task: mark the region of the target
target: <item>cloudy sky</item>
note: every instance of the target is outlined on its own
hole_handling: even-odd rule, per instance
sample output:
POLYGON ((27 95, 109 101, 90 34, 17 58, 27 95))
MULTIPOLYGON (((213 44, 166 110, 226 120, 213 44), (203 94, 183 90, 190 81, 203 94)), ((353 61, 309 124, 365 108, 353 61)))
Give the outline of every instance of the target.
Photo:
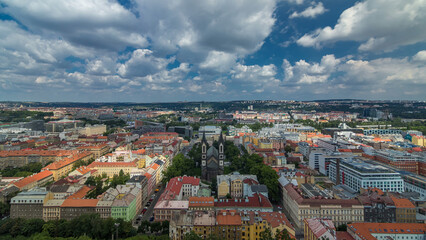
POLYGON ((265 99, 304 100, 345 98, 368 99, 403 99, 426 100, 426 0, 332 0, 157 0, 0 0, 0 100, 57 101, 114 101, 149 102, 167 101, 265 99))

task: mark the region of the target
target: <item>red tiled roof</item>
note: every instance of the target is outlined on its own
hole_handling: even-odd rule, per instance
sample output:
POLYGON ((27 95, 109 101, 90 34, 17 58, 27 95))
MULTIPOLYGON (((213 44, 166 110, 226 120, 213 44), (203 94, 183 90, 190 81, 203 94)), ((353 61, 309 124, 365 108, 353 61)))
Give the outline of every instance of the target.
POLYGON ((31 176, 29 176, 19 181, 13 183, 16 187, 21 188, 22 188, 31 183, 36 182, 49 177, 53 175, 53 173, 49 171, 46 170, 31 176))
POLYGON ((93 189, 94 187, 83 186, 80 190, 69 196, 68 199, 83 199, 89 191, 93 189))
POLYGON ((42 169, 51 170, 55 170, 60 169, 68 165, 72 164, 77 161, 92 154, 93 153, 87 152, 82 152, 67 158, 62 159, 52 163, 42 169))
POLYGON ((137 167, 137 164, 134 162, 92 162, 91 164, 87 166, 88 168, 105 167, 137 167))
POLYGON ((63 205, 62 203, 61 207, 96 207, 99 200, 100 199, 71 199, 67 198, 69 199, 64 200, 63 205))
POLYGON ((216 202, 215 203, 215 207, 253 207, 268 208, 272 208, 272 204, 270 202, 268 198, 261 194, 255 193, 252 197, 248 197, 245 199, 220 199, 216 202), (246 201, 247 198, 247 203, 246 201))
POLYGON ((237 214, 235 210, 221 210, 216 217, 216 222, 217 220, 218 225, 242 225, 241 216, 237 214))
POLYGON ((189 207, 213 207, 214 205, 214 198, 212 197, 189 197, 189 207))
POLYGON ((369 240, 377 240, 372 234, 386 234, 390 235, 401 234, 412 234, 421 235, 426 233, 426 224, 422 223, 353 223, 348 225, 348 232, 354 232, 360 239, 369 240))

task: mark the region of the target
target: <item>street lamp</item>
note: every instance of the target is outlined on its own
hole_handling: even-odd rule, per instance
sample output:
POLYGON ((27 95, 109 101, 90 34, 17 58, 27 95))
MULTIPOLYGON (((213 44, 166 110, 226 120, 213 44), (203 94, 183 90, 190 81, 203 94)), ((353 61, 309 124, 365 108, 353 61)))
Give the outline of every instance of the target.
POLYGON ((120 224, 121 223, 116 223, 114 224, 116 228, 116 239, 118 240, 118 228, 120 224))

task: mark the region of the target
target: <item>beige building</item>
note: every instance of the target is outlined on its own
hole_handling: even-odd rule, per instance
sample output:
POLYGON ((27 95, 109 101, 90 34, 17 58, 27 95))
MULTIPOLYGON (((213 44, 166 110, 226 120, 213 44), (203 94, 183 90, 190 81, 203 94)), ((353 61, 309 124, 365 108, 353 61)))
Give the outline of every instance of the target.
POLYGON ((100 124, 101 125, 97 125, 87 126, 83 128, 79 128, 78 131, 79 134, 82 135, 89 136, 96 135, 100 135, 106 132, 106 125, 100 124))
POLYGON ((345 224, 355 222, 364 222, 364 206, 356 199, 325 199, 305 198, 301 195, 301 191, 297 187, 290 183, 283 186, 280 184, 282 195, 282 201, 284 208, 284 210, 289 218, 295 223, 295 227, 299 229, 303 229, 303 220, 306 218, 325 218, 330 219, 337 225, 345 224))
POLYGON ((93 162, 87 167, 89 168, 97 170, 95 173, 97 175, 101 175, 104 173, 110 178, 111 178, 115 175, 119 175, 120 169, 121 171, 122 169, 125 174, 129 174, 133 171, 137 170, 138 164, 135 162, 93 162))
POLYGON ((242 175, 237 172, 236 172, 226 175, 218 175, 217 177, 218 191, 218 198, 225 198, 229 193, 232 198, 242 198, 247 190, 245 192, 245 188, 247 188, 254 183, 254 184, 258 184, 257 176, 253 175, 242 175), (244 182, 248 183, 246 184, 246 186, 244 182))
POLYGON ((92 158, 93 158, 93 154, 90 152, 85 151, 74 155, 70 157, 54 162, 43 168, 44 170, 48 170, 52 172, 54 180, 56 181, 63 177, 68 175, 72 170, 75 162, 80 161, 87 161, 92 158))
POLYGON ((61 210, 61 206, 65 199, 51 199, 43 203, 43 219, 44 221, 57 220, 61 219, 60 216, 61 210))

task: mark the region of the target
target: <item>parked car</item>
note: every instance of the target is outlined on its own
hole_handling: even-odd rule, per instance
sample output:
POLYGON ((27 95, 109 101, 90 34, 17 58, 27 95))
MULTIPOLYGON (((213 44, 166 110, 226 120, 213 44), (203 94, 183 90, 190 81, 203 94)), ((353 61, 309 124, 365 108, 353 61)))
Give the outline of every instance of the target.
POLYGON ((154 216, 152 216, 149 220, 150 222, 154 221, 154 216))
POLYGON ((143 209, 142 212, 142 214, 145 214, 147 210, 148 209, 143 209))

